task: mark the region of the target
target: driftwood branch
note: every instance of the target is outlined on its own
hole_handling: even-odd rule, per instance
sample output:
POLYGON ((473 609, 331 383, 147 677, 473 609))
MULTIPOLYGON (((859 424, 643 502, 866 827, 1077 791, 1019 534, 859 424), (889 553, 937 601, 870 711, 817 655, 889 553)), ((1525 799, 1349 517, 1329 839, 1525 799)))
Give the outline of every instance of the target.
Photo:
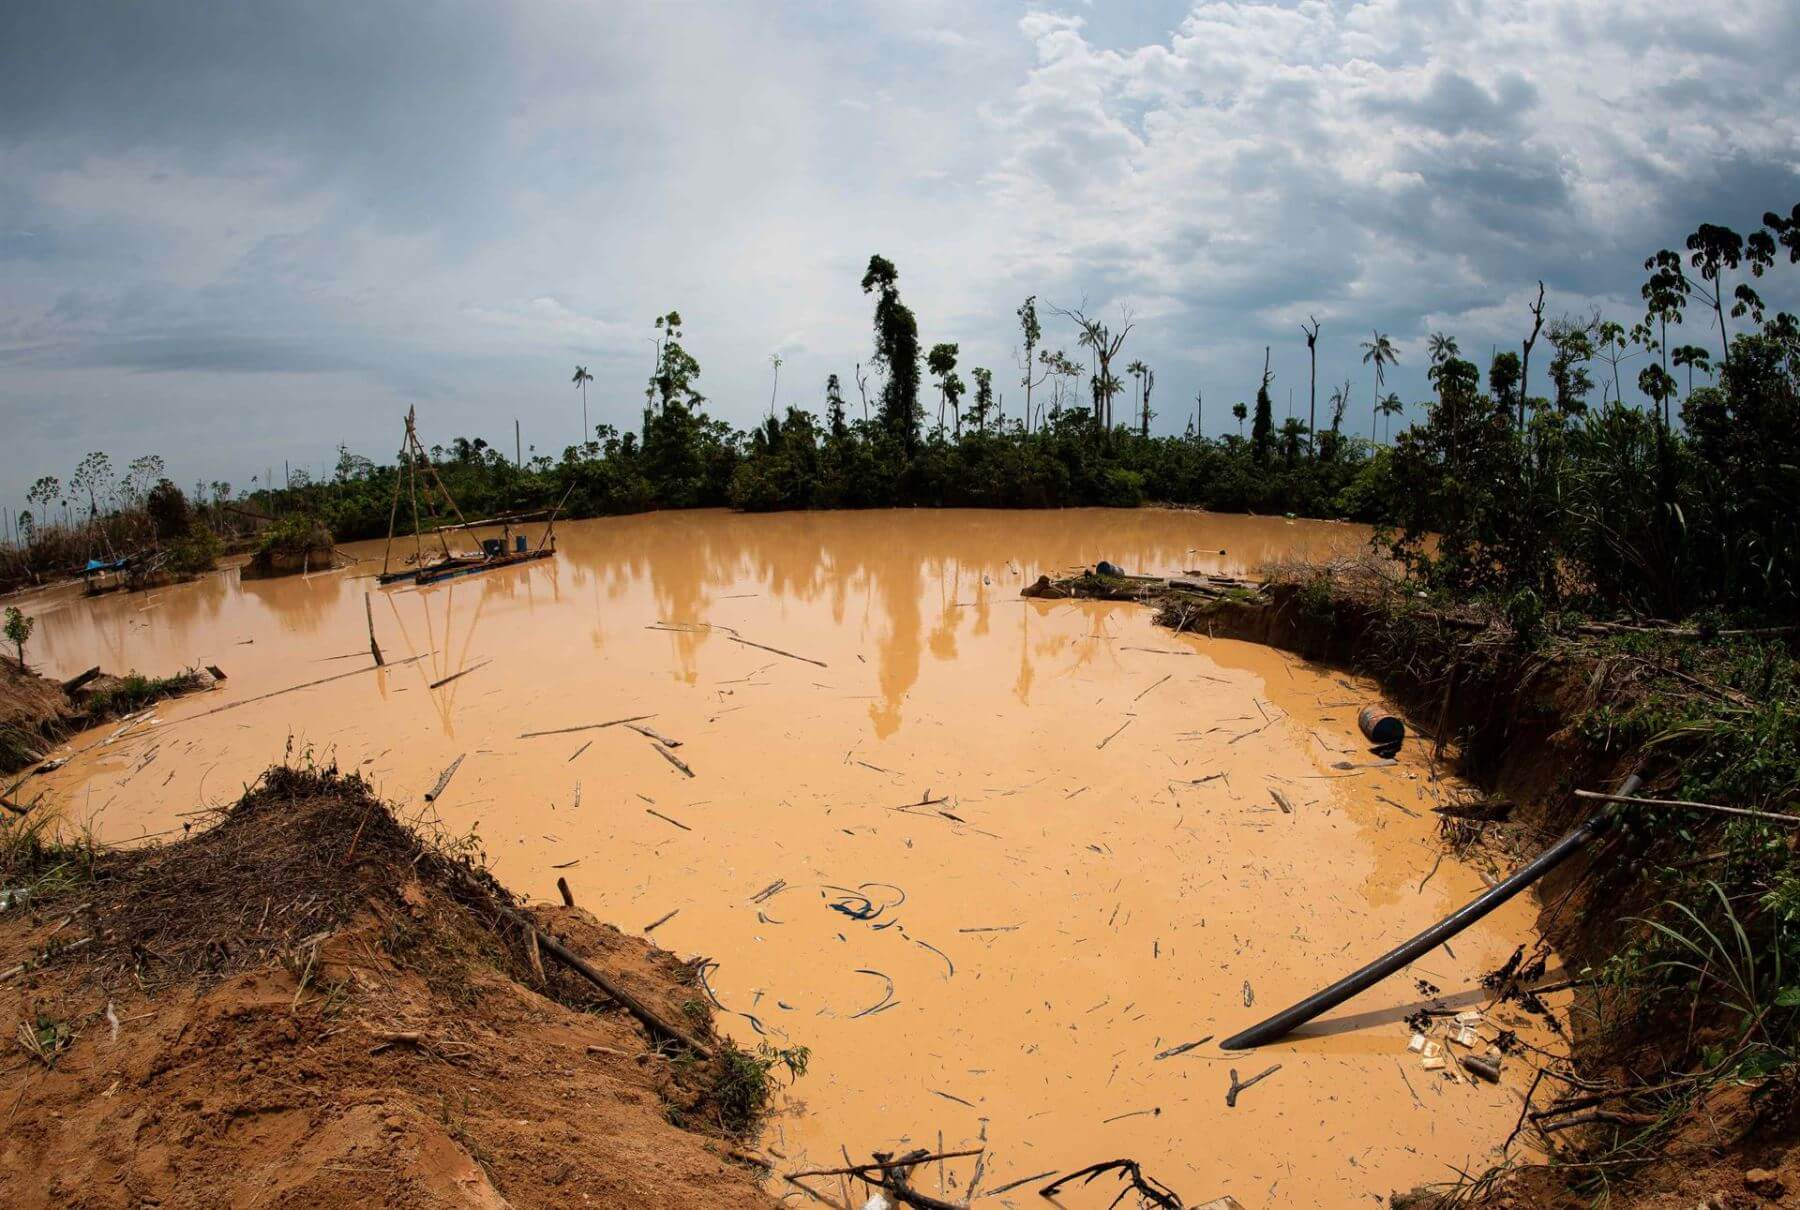
POLYGON ((599 723, 580 725, 562 728, 521 733, 520 738, 529 738, 572 733, 596 729, 603 729, 628 724, 655 717, 654 713, 611 720, 599 723))
POLYGON ((828 667, 827 663, 777 648, 754 642, 733 634, 727 636, 731 641, 747 646, 824 668, 828 667))

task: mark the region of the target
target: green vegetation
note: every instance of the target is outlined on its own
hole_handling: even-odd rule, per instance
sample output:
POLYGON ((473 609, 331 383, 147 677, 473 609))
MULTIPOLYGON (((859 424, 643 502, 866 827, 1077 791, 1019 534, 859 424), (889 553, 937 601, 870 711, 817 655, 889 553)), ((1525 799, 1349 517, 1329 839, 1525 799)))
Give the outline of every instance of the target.
POLYGON ((168 677, 147 677, 135 672, 128 673, 112 684, 89 695, 84 705, 88 718, 96 721, 130 714, 157 701, 188 691, 198 683, 199 673, 190 670, 168 677))
POLYGON ((719 1058, 720 1073, 707 1098, 718 1119, 718 1125, 725 1133, 736 1136, 749 1136, 760 1126, 777 1086, 777 1068, 785 1068, 789 1082, 805 1075, 810 1057, 809 1047, 800 1046, 778 1048, 760 1042, 754 1051, 747 1051, 727 1041, 722 1046, 719 1058))
POLYGON ((18 662, 21 668, 26 667, 24 647, 36 626, 36 619, 26 616, 15 606, 7 606, 5 613, 4 633, 7 640, 15 644, 18 662))
POLYGON ((232 536, 249 528, 253 518, 232 501, 229 483, 196 484, 191 498, 164 475, 164 461, 154 453, 131 460, 121 476, 106 453, 97 451, 86 456, 66 484, 55 475, 40 476, 25 493, 32 507, 18 515, 18 541, 0 550, 0 590, 79 573, 92 561, 110 566, 124 559, 126 579, 140 587, 158 573, 187 578, 213 568, 224 547, 220 535, 232 536))

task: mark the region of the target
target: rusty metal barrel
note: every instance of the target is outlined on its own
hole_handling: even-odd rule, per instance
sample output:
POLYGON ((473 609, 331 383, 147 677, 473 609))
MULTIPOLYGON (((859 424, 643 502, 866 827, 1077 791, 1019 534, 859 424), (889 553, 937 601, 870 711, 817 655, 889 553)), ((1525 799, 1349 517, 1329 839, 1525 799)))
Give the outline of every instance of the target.
POLYGON ((1396 745, 1403 741, 1405 734, 1405 726, 1402 720, 1377 706, 1371 705, 1363 708, 1359 713, 1358 720, 1359 728, 1371 743, 1379 746, 1396 745))

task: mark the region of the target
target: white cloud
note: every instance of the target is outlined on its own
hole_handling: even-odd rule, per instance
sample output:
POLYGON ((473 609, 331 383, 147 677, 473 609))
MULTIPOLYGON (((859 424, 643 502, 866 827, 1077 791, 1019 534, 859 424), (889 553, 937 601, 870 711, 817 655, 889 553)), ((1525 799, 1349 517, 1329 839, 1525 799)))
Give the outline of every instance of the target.
MULTIPOLYGON (((1379 325, 1407 349, 1397 389, 1422 395, 1418 347, 1428 329, 1454 330, 1470 353, 1522 336, 1524 292, 1546 278, 1554 312, 1600 304, 1629 318, 1641 257, 1704 220, 1741 224, 1795 200, 1800 141, 1800 12, 1787 0, 1750 0, 1716 11, 1675 0, 1621 0, 1600 10, 1577 0, 1303 0, 1299 4, 1197 2, 1159 30, 1134 6, 1017 8, 919 0, 901 6, 507 6, 466 24, 400 6, 371 16, 396 27, 379 38, 265 13, 223 42, 172 19, 133 41, 100 14, 0 49, 0 415, 67 413, 69 426, 0 451, 0 486, 11 486, 126 432, 122 408, 165 410, 166 456, 258 462, 289 437, 283 415, 218 440, 184 401, 232 396, 272 410, 329 381, 343 426, 315 440, 386 448, 389 413, 422 396, 435 431, 483 434, 498 398, 560 435, 568 425, 568 362, 592 362, 596 419, 629 424, 648 368, 650 316, 679 307, 712 405, 741 424, 768 405, 770 352, 782 352, 781 401, 819 406, 824 378, 869 356, 869 304, 856 285, 872 251, 894 259, 927 343, 951 339, 1011 393, 1018 300, 1135 307, 1131 353, 1157 365, 1161 399, 1247 395, 1271 342, 1279 384, 1305 381, 1299 319, 1325 319, 1320 378, 1361 372, 1352 345, 1379 325), (279 389, 244 390, 258 372, 279 389)), ((1066 325, 1046 320, 1051 345, 1068 344, 1066 325)))

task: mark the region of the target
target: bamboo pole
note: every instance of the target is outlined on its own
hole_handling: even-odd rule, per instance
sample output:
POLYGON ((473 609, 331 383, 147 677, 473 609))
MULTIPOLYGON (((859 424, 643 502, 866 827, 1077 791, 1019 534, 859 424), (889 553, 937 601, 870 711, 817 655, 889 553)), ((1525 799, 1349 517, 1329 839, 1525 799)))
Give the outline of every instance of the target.
POLYGON ((1577 790, 1573 796, 1586 800, 1640 806, 1655 806, 1699 810, 1759 819, 1791 825, 1800 825, 1800 816, 1768 812, 1688 800, 1659 799, 1577 790))

